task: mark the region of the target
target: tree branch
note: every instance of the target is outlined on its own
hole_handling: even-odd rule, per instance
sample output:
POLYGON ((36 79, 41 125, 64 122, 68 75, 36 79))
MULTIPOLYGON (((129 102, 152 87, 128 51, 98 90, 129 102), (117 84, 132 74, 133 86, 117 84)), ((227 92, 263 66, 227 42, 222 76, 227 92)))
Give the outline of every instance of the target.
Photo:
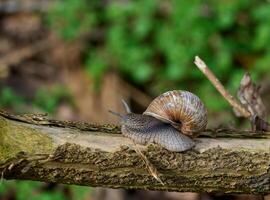
POLYGON ((146 146, 136 145, 129 139, 119 134, 119 128, 113 125, 98 125, 45 119, 44 115, 25 115, 17 116, 0 111, 0 171, 2 178, 9 179, 37 180, 39 181, 81 185, 106 187, 115 188, 160 190, 186 192, 212 192, 270 194, 270 140, 265 133, 261 139, 254 139, 225 138, 224 131, 222 138, 197 138, 195 149, 182 153, 170 152, 157 145, 150 145, 146 146), (138 154, 135 148, 139 150, 157 171, 158 177, 161 181, 156 180, 138 154))
POLYGON ((243 106, 229 93, 215 76, 213 73, 207 66, 204 62, 205 61, 201 60, 199 56, 196 56, 194 62, 195 64, 209 80, 220 93, 229 103, 238 113, 242 116, 247 118, 251 116, 251 113, 243 106))

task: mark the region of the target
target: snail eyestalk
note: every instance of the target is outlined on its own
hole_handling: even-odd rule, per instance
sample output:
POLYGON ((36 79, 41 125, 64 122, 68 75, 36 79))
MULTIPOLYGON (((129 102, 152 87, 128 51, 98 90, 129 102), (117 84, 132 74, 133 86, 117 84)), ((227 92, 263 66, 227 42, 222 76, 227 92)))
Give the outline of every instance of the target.
POLYGON ((108 110, 108 112, 122 119, 124 116, 121 114, 111 110, 108 110))
POLYGON ((122 100, 121 100, 127 113, 131 113, 131 110, 127 103, 123 98, 122 100))

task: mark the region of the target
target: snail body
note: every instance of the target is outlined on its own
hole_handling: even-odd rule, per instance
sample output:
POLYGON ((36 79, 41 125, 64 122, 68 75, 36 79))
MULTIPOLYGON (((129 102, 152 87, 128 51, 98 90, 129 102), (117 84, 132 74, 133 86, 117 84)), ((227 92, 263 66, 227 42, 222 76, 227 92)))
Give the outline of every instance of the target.
POLYGON ((189 137, 195 137, 197 133, 205 129, 207 122, 207 112, 201 100, 195 95, 187 91, 175 90, 173 91, 169 91, 159 96, 153 100, 143 114, 136 114, 131 112, 127 104, 123 102, 126 108, 127 114, 124 115, 116 114, 122 118, 120 122, 122 134, 141 144, 156 143, 171 151, 181 152, 192 148, 196 143, 189 137))

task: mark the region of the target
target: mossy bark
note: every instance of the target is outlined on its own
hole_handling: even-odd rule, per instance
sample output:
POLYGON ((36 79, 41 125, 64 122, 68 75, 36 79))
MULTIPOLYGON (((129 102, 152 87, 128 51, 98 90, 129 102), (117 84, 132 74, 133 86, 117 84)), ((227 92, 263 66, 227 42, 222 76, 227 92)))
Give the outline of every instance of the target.
POLYGON ((0 113, 0 171, 4 179, 15 179, 32 180, 70 184, 118 188, 127 188, 189 192, 212 192, 270 194, 269 172, 270 164, 270 139, 244 139, 220 138, 216 139, 202 138, 197 139, 195 149, 182 153, 170 152, 157 145, 148 145, 147 147, 139 145, 134 146, 133 142, 119 134, 112 134, 120 131, 117 127, 112 125, 104 125, 100 126, 84 123, 49 121, 47 119, 30 116, 17 116, 0 113), (156 172, 162 182, 158 181, 149 171, 142 158, 134 148, 139 148, 156 172))

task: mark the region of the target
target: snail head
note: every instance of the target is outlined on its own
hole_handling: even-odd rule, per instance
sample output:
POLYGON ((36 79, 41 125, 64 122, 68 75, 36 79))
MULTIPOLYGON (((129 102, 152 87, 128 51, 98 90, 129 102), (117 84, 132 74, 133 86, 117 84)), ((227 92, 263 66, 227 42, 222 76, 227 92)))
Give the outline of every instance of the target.
MULTIPOLYGON (((131 109, 130 108, 124 99, 121 100, 125 109, 127 114, 130 114, 131 113, 131 109)), ((124 119, 124 115, 114 111, 110 110, 108 110, 109 112, 110 113, 122 119, 123 117, 124 119)))
POLYGON ((117 112, 110 110, 108 111, 112 114, 120 118, 120 124, 123 125, 127 126, 130 128, 134 129, 146 127, 148 125, 158 121, 154 118, 150 116, 138 114, 132 113, 130 108, 126 102, 122 98, 122 103, 126 111, 126 114, 121 114, 117 112))
POLYGON ((127 103, 123 98, 122 100, 121 100, 126 112, 126 114, 121 114, 117 112, 110 110, 109 109, 109 113, 110 113, 120 118, 120 124, 122 125, 126 125, 130 123, 130 120, 131 122, 134 117, 132 116, 137 114, 132 113, 130 108, 127 103))

